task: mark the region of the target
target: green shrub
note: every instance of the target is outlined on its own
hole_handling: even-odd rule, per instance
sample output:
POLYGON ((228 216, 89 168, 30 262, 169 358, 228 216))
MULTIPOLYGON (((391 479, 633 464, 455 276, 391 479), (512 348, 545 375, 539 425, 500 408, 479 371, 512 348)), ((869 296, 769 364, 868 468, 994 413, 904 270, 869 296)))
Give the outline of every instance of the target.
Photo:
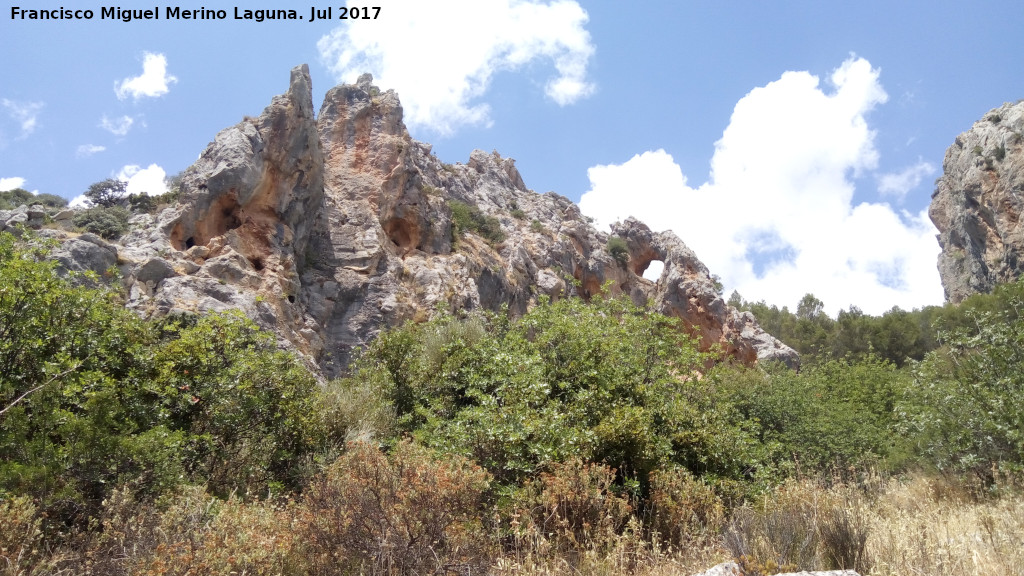
POLYGON ((462 233, 471 232, 479 235, 491 244, 501 243, 505 237, 497 218, 483 214, 478 207, 451 198, 448 203, 452 216, 452 238, 453 244, 462 233))
POLYGON ((16 208, 22 205, 30 205, 36 203, 36 197, 30 192, 20 188, 0 192, 0 209, 9 210, 16 208))
POLYGON ((1024 320, 1021 316, 1024 300, 1013 294, 1022 288, 1019 282, 996 292, 1009 295, 1012 309, 1004 311, 969 310, 967 317, 974 323, 939 333, 944 346, 928 355, 915 372, 915 386, 909 390, 902 411, 909 415, 903 432, 917 434, 925 455, 939 468, 971 473, 987 485, 993 485, 995 467, 1024 470, 1024 320))
POLYGON ((144 194, 130 194, 126 198, 132 212, 141 213, 153 213, 158 205, 157 197, 152 196, 142 193, 144 194))
POLYGON ((542 223, 537 219, 533 219, 530 224, 530 230, 535 233, 542 233, 546 231, 542 223))
POLYGON ((303 479, 296 476, 298 465, 313 448, 319 434, 314 403, 317 388, 314 378, 292 355, 277 349, 273 336, 259 329, 253 322, 236 312, 201 317, 191 325, 168 324, 164 328, 166 341, 153 354, 154 374, 151 385, 162 420, 170 428, 185 433, 180 455, 186 469, 194 478, 203 479, 214 494, 225 495, 234 490, 264 491, 268 488, 295 488, 303 479))
POLYGON ((871 357, 857 362, 831 361, 804 368, 798 373, 782 367, 765 371, 725 368, 713 373, 718 401, 734 408, 764 449, 774 468, 785 474, 796 466, 809 473, 876 463, 899 452, 891 430, 896 424, 895 404, 908 386, 906 375, 887 363, 871 357))
POLYGON ((1005 157, 1006 153, 1006 149, 1004 145, 1000 145, 994 149, 993 156, 996 161, 1002 161, 1005 157))
POLYGON ((111 208, 115 206, 121 205, 127 193, 127 181, 109 178, 92 184, 84 194, 90 205, 105 208, 111 208))
POLYGON ((106 239, 116 239, 127 231, 130 212, 126 209, 120 206, 105 207, 97 206, 80 212, 74 216, 72 221, 74 225, 87 231, 98 235, 106 239))
POLYGON ((625 240, 619 237, 612 236, 608 239, 607 246, 608 251, 612 256, 620 265, 625 266, 629 259, 629 255, 628 246, 625 240))
MULTIPOLYGON (((689 454, 701 434, 689 428, 698 424, 686 418, 704 418, 703 429, 717 412, 693 409, 687 396, 681 394, 677 374, 688 374, 706 360, 694 343, 680 331, 676 321, 636 307, 626 300, 594 298, 590 305, 576 298, 542 303, 516 322, 500 317, 460 319, 442 315, 425 324, 411 325, 381 334, 358 363, 358 377, 379 385, 395 407, 399 431, 413 434, 427 445, 476 460, 505 485, 515 484, 554 463, 576 458, 616 467, 623 481, 645 482, 650 471, 677 458, 698 464, 689 454)), ((701 469, 737 471, 714 456, 702 458, 701 469)), ((727 432, 707 430, 719 443, 735 438, 727 432)), ((741 461, 743 456, 723 453, 726 458, 741 461)))
POLYGON ((526 214, 522 209, 518 208, 513 208, 510 213, 513 217, 519 220, 525 220, 526 214))
POLYGON ((32 200, 32 204, 39 204, 51 208, 61 208, 66 207, 68 203, 67 200, 59 196, 52 194, 43 193, 35 196, 32 200))
POLYGON ((131 480, 143 496, 153 497, 185 481, 203 482, 221 496, 234 490, 294 488, 304 481, 302 465, 316 448, 327 442, 314 406, 317 388, 311 375, 293 356, 277 350, 274 338, 238 315, 210 315, 200 319, 145 322, 124 307, 111 290, 79 288, 57 275, 46 246, 16 241, 9 233, 0 233, 0 493, 32 496, 52 523, 79 522, 96 513, 111 488, 131 480))

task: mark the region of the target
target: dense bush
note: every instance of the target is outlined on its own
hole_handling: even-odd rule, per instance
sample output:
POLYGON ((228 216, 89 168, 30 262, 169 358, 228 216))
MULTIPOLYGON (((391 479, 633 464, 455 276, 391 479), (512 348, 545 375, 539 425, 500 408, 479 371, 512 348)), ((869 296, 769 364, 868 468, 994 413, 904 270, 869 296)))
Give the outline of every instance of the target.
POLYGON ((607 246, 607 250, 620 265, 625 266, 629 259, 628 247, 626 241, 622 238, 614 236, 608 239, 607 246))
POLYGON ((84 194, 84 195, 91 206, 105 208, 110 208, 121 205, 127 194, 127 181, 109 178, 92 184, 84 194))
POLYGON ((112 291, 76 287, 56 274, 46 246, 18 244, 8 232, 0 235, 0 494, 29 495, 44 509, 50 522, 80 522, 97 511, 100 503, 113 487, 130 481, 142 495, 157 495, 184 481, 206 482, 215 493, 298 486, 303 462, 315 446, 323 443, 312 407, 316 390, 313 378, 293 357, 277 350, 273 338, 239 315, 213 315, 192 321, 144 322, 124 307, 112 291))
POLYGON ((476 233, 490 243, 494 244, 502 242, 505 238, 498 219, 492 216, 483 214, 477 206, 450 199, 448 204, 452 217, 452 240, 454 244, 460 235, 467 232, 476 233))
POLYGON ((718 534, 724 523, 726 510, 721 499, 708 484, 697 479, 687 470, 679 468, 654 471, 651 476, 651 489, 647 514, 649 529, 657 535, 658 540, 678 549, 714 539, 718 534))
MULTIPOLYGON (((399 428, 433 447, 472 458, 489 470, 500 483, 516 483, 553 463, 579 458, 615 467, 622 477, 645 483, 649 473, 664 462, 687 459, 699 434, 682 433, 695 409, 688 409, 679 376, 703 367, 706 358, 670 318, 635 307, 624 299, 596 300, 588 305, 577 299, 543 303, 519 320, 473 316, 461 320, 447 315, 421 325, 411 325, 380 335, 361 360, 357 378, 379 383, 396 409, 399 428)), ((717 458, 709 457, 707 468, 718 467, 717 458)))
POLYGON ((35 196, 29 191, 19 188, 0 192, 0 209, 7 210, 13 209, 23 205, 30 205, 35 203, 35 196))
POLYGON ((714 374, 715 394, 723 403, 733 406, 765 451, 774 468, 784 473, 795 472, 802 466, 805 472, 846 468, 852 465, 874 464, 885 458, 899 455, 901 446, 895 444, 893 430, 896 424, 895 405, 907 387, 907 375, 886 362, 870 357, 860 362, 828 361, 805 368, 799 373, 784 369, 761 371, 725 369, 714 374))
POLYGON ((571 459, 566 462, 553 464, 552 470, 527 483, 516 496, 513 506, 517 523, 511 531, 516 542, 531 541, 530 548, 543 549, 555 556, 573 558, 586 551, 608 552, 616 542, 617 537, 626 527, 633 508, 628 498, 616 493, 616 471, 600 464, 588 464, 578 459, 571 459))
POLYGON ((127 209, 120 206, 104 207, 97 206, 79 212, 74 216, 72 221, 74 225, 87 231, 98 235, 106 239, 116 239, 126 232, 128 228, 128 221, 131 215, 127 209))
POLYGON ((915 372, 916 387, 911 388, 905 408, 909 417, 903 430, 919 439, 926 455, 940 468, 972 473, 989 486, 993 483, 997 469, 1024 470, 1024 320, 1019 313, 1024 307, 1024 299, 1015 299, 1015 308, 1002 312, 970 312, 974 325, 940 333, 943 347, 931 353, 915 372))

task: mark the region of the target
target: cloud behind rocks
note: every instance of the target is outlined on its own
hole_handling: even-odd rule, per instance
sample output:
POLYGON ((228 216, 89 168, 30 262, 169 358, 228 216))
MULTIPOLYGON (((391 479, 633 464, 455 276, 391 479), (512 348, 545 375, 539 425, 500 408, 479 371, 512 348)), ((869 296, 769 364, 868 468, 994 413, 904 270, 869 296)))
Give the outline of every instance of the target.
MULTIPOLYGON (((819 78, 807 72, 785 72, 778 80, 754 89, 736 104, 731 118, 715 148, 708 180, 694 188, 668 152, 659 149, 638 154, 621 164, 601 165, 589 168, 590 189, 580 199, 581 210, 604 224, 632 215, 645 221, 654 229, 673 229, 724 282, 727 290, 737 289, 745 298, 794 307, 804 293, 811 292, 824 301, 830 314, 853 304, 870 313, 880 313, 895 305, 907 308, 942 302, 942 291, 935 264, 938 251, 934 228, 923 211, 914 215, 881 202, 853 204, 856 178, 875 172, 879 157, 868 119, 870 111, 888 100, 879 80, 880 71, 863 58, 851 57, 831 74, 824 89, 819 78)), ((908 178, 891 184, 889 189, 916 185, 913 171, 908 178)))
POLYGON ((552 66, 555 72, 544 81, 544 94, 560 106, 569 105, 591 94, 595 86, 587 79, 587 68, 595 47, 585 26, 588 20, 585 10, 575 1, 542 2, 533 0, 468 0, 448 2, 442 6, 445 13, 459 17, 437 17, 439 4, 414 0, 397 0, 391 3, 388 18, 375 21, 372 27, 359 23, 341 26, 319 40, 318 47, 322 59, 340 81, 352 83, 362 73, 371 71, 378 86, 395 89, 401 94, 407 125, 429 129, 441 135, 450 135, 463 125, 489 125, 489 108, 484 99, 495 75, 501 72, 523 70, 538 62, 552 66))

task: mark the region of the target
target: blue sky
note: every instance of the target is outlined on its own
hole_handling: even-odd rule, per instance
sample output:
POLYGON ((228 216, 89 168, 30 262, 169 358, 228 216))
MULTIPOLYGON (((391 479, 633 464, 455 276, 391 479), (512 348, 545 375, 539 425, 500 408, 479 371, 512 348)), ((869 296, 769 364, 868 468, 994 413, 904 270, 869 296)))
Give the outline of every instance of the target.
POLYGON ((309 63, 317 108, 328 88, 365 70, 401 95, 412 137, 431 143, 444 162, 466 161, 472 148, 494 150, 515 159, 528 186, 540 192, 553 190, 570 198, 603 225, 630 214, 680 235, 725 284, 748 298, 792 307, 806 291, 816 293, 831 313, 854 304, 871 313, 941 302, 933 229, 924 214, 947 147, 989 109, 1024 97, 1024 11, 1017 2, 881 2, 651 1, 634 3, 576 0, 373 1, 382 8, 377 20, 309 22, 310 9, 341 5, 314 1, 302 7, 281 3, 203 2, 205 8, 227 10, 227 20, 180 21, 162 19, 126 22, 98 19, 102 3, 74 2, 97 13, 93 20, 34 21, 11 18, 12 2, 0 6, 0 184, 76 198, 93 182, 109 177, 132 178, 132 189, 159 192, 161 176, 184 170, 219 130, 261 110, 286 87, 291 66, 309 63), (237 21, 235 9, 295 8, 302 21, 237 21))

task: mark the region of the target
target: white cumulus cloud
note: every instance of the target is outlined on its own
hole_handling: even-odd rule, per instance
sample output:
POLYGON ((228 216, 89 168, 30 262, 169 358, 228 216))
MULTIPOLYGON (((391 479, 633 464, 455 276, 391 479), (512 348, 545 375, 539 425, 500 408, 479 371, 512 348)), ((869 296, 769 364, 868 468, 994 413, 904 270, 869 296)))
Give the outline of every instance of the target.
POLYGON ((6 178, 0 178, 0 192, 7 191, 23 187, 26 181, 24 178, 18 177, 10 177, 6 178))
POLYGON ((910 191, 918 187, 925 177, 935 174, 937 170, 935 165, 920 159, 917 163, 898 172, 883 174, 879 177, 878 191, 884 195, 893 196, 902 201, 910 191))
POLYGON ((135 120, 131 117, 126 115, 119 118, 110 119, 105 114, 101 119, 98 126, 111 133, 118 136, 125 136, 130 130, 135 120))
POLYGON ((895 305, 906 308, 942 302, 942 291, 936 268, 936 231, 924 213, 897 212, 884 203, 852 203, 855 187, 851 177, 877 169, 878 155, 866 115, 888 98, 879 81, 879 71, 862 58, 851 57, 829 76, 829 88, 822 88, 818 77, 806 72, 788 72, 766 86, 754 89, 736 104, 729 124, 716 145, 708 181, 693 188, 670 154, 663 150, 647 151, 617 165, 594 166, 587 171, 591 185, 580 201, 581 209, 604 224, 632 215, 648 223, 654 230, 673 229, 715 273, 721 276, 728 290, 737 289, 746 298, 793 307, 807 291, 824 301, 830 314, 853 304, 870 313, 881 313, 895 305))
POLYGON ((574 0, 547 2, 535 0, 454 0, 443 5, 415 0, 392 0, 386 5, 387 17, 374 21, 372 26, 356 23, 339 27, 320 39, 318 47, 322 59, 341 81, 354 82, 361 73, 371 72, 380 87, 397 89, 402 98, 406 122, 415 127, 425 127, 447 136, 463 125, 489 124, 489 106, 482 101, 495 74, 501 71, 521 69, 535 61, 553 64, 554 73, 544 84, 545 94, 560 106, 571 104, 591 94, 595 87, 587 78, 587 67, 594 50, 589 33, 585 28, 588 18, 584 9, 574 0))
POLYGON ((83 158, 91 156, 97 153, 105 151, 106 149, 103 145, 84 144, 77 147, 76 152, 76 157, 83 158))
POLYGON ((152 196, 160 195, 167 192, 167 187, 165 182, 166 174, 163 168, 154 163, 143 169, 138 165, 125 165, 115 177, 119 180, 126 181, 128 194, 146 194, 152 196))
POLYGON ((17 124, 20 131, 19 138, 26 138, 34 132, 38 125, 38 117, 45 103, 40 102, 22 102, 6 99, 2 99, 0 102, 10 118, 17 124))
POLYGON ((115 92, 120 100, 131 97, 135 100, 145 97, 159 97, 169 92, 169 85, 177 82, 177 78, 167 73, 167 60, 165 55, 145 52, 143 59, 143 72, 140 76, 131 77, 115 83, 115 92))

